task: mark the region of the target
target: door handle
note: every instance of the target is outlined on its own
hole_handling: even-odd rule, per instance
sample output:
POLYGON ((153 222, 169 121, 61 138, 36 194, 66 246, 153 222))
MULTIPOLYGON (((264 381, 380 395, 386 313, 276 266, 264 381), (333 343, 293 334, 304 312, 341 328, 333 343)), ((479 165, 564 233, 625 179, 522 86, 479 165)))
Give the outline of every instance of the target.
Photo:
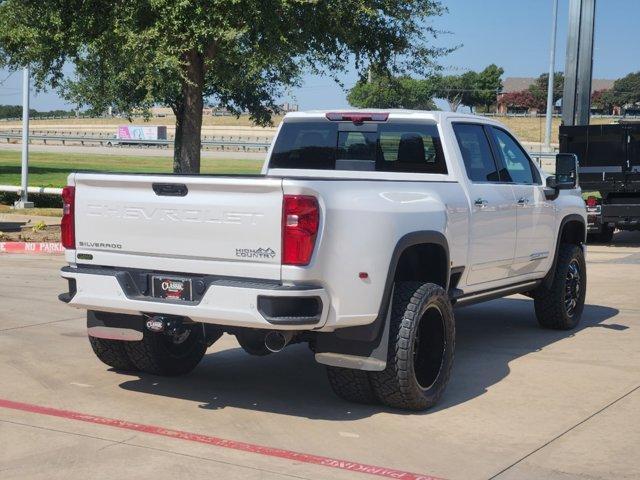
POLYGON ((523 206, 528 205, 530 201, 529 198, 525 197, 522 197, 518 200, 517 204, 523 206))
POLYGON ((476 207, 482 208, 486 207, 488 205, 488 201, 481 198, 477 198, 474 203, 476 207))
POLYGON ((184 184, 158 183, 153 183, 152 187, 157 196, 174 196, 183 197, 188 194, 188 187, 184 184))

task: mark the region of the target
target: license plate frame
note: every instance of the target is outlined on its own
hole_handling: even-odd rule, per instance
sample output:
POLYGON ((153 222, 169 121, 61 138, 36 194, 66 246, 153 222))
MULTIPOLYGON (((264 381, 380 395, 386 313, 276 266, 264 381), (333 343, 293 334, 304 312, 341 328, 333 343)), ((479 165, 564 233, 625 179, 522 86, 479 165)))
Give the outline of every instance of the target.
POLYGON ((151 294, 153 298, 162 300, 185 301, 193 301, 193 290, 192 279, 185 277, 161 275, 152 275, 150 280, 151 286, 151 294))

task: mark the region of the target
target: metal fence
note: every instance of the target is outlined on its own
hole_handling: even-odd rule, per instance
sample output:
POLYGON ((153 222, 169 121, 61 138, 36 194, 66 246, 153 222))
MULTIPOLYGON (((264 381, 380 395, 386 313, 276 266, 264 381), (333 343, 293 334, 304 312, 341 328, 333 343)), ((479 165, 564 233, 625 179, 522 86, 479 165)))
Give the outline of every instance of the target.
MULTIPOLYGON (((99 135, 57 135, 39 134, 35 133, 29 135, 30 142, 38 141, 44 144, 59 143, 63 145, 70 143, 90 144, 104 146, 119 146, 148 147, 167 148, 174 143, 174 139, 162 140, 123 140, 107 136, 99 135)), ((267 151, 271 143, 266 140, 252 140, 248 138, 236 137, 212 139, 205 137, 201 143, 203 148, 216 148, 222 150, 226 149, 267 151)), ((21 133, 14 131, 8 131, 4 132, 0 132, 0 140, 4 140, 8 143, 21 139, 21 133)))

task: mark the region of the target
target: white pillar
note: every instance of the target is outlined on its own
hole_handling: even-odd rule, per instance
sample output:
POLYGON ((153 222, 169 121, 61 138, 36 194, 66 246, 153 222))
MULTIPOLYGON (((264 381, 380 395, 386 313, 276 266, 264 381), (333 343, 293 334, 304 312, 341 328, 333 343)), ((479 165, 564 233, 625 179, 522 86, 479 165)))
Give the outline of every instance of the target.
POLYGON ((549 152, 551 149, 551 143, 552 121, 554 109, 553 95, 554 93, 555 61, 557 27, 558 13, 558 0, 553 0, 552 27, 549 69, 549 76, 547 98, 546 120, 545 141, 544 145, 549 152))
POLYGON ((595 21, 596 0, 570 0, 569 7, 569 24, 565 70, 565 79, 563 99, 563 125, 589 125, 593 58, 593 49, 595 21))
POLYGON ((22 133, 22 151, 21 174, 21 196, 15 206, 18 208, 33 208, 33 202, 28 202, 28 160, 29 138, 29 115, 30 85, 30 71, 28 66, 23 69, 23 110, 22 133))

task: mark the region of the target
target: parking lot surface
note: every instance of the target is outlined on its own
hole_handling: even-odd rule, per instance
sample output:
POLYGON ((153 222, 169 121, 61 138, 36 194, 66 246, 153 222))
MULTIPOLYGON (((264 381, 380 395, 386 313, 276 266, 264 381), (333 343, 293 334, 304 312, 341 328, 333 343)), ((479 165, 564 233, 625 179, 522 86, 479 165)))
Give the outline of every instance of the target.
POLYGON ((0 256, 0 479, 104 479, 124 478, 323 479, 372 478, 519 479, 640 479, 640 234, 618 234, 614 246, 589 246, 587 304, 580 327, 570 333, 538 329, 531 300, 519 295, 457 310, 457 353, 451 383, 439 407, 424 413, 411 413, 345 403, 332 394, 322 366, 315 363, 307 346, 296 345, 268 357, 258 358, 245 355, 233 337, 223 336, 192 374, 174 379, 113 372, 94 357, 86 338, 84 313, 58 302, 57 295, 67 287, 57 274, 64 261, 60 256, 0 256))

